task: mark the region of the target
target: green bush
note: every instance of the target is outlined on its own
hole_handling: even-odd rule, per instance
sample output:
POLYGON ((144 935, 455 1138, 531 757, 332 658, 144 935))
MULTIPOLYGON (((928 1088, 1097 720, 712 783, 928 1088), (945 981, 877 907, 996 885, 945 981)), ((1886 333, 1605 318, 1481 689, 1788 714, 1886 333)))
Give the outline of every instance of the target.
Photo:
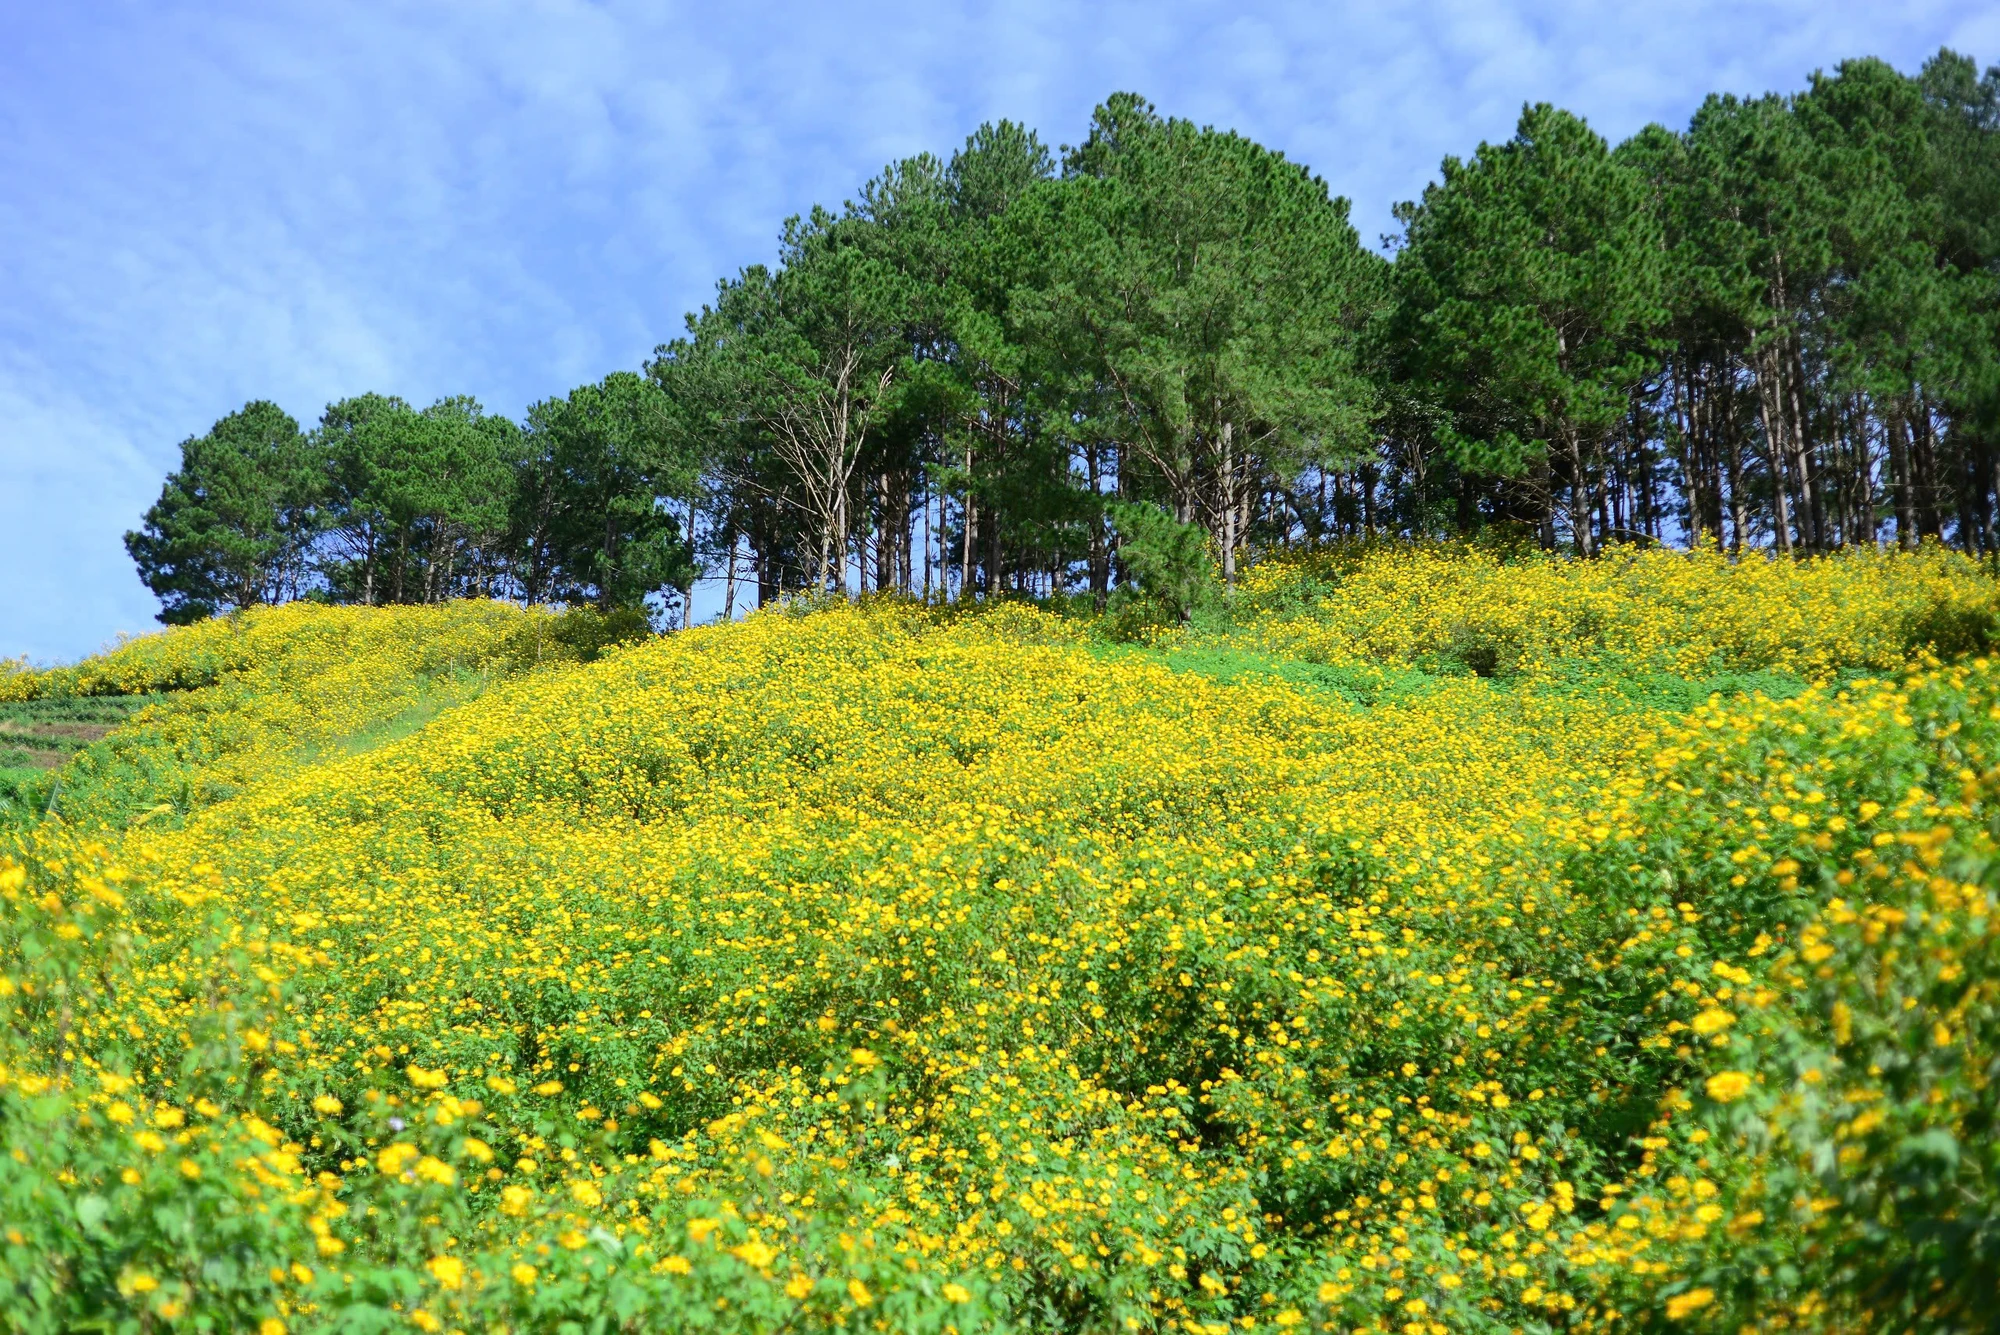
POLYGON ((589 606, 571 607, 553 616, 532 616, 524 621, 517 634, 515 656, 521 666, 529 667, 548 662, 593 662, 620 645, 642 642, 655 634, 644 607, 615 608, 606 612, 589 606))
MULTIPOLYGON (((1119 538, 1119 556, 1138 584, 1138 593, 1170 621, 1184 624, 1219 601, 1219 586, 1206 532, 1199 525, 1179 522, 1156 505, 1115 503, 1108 508, 1119 538)), ((1114 621, 1123 608, 1114 609, 1114 621)), ((1131 595, 1124 594, 1126 607, 1131 595)))

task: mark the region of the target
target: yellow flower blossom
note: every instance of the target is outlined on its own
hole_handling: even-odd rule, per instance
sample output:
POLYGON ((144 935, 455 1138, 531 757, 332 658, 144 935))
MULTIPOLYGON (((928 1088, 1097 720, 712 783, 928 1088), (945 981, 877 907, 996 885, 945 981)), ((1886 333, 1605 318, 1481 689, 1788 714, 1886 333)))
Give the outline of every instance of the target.
POLYGON ((376 1163, 379 1171, 388 1176, 393 1177, 400 1175, 411 1161, 421 1156, 416 1146, 403 1142, 398 1142, 387 1147, 376 1156, 376 1163))
POLYGON ((1713 1290, 1705 1287, 1697 1287, 1669 1298, 1666 1308, 1666 1314, 1670 1320, 1682 1320, 1692 1313, 1713 1304, 1715 1297, 1713 1290))
POLYGON ((1751 1089, 1752 1080, 1748 1074, 1738 1071, 1724 1071, 1708 1078, 1704 1086, 1708 1096, 1718 1102, 1728 1103, 1741 1097, 1751 1089))

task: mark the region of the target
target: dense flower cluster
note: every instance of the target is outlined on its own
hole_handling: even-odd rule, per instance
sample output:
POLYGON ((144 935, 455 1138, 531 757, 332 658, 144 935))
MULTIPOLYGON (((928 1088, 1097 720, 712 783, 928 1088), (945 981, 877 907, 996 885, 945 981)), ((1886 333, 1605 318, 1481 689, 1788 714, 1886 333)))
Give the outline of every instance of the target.
MULTIPOLYGON (((568 1319, 644 1328, 1050 1329, 1440 1331, 1949 1322, 1983 1277, 1992 1167, 1976 1137, 1991 1112, 1990 794, 2000 775, 2000 667, 1975 659, 1670 714, 1616 689, 1460 674, 1370 704, 1272 679, 1220 681, 1093 645, 1087 626, 1012 607, 961 618, 895 604, 762 616, 551 669, 522 656, 520 613, 475 604, 449 611, 268 613, 267 642, 125 733, 126 765, 75 776, 91 812, 21 834, 0 866, 7 954, 0 1078, 0 1269, 33 1330, 103 1316, 236 1329, 546 1329, 568 1319), (215 737, 233 789, 152 816, 148 754, 190 769, 189 729, 215 737), (1948 1201, 1965 1228, 1956 1253, 1915 1224, 1948 1201), (373 739, 341 745, 338 712, 373 739)), ((1364 608, 1427 561, 1410 619, 1522 615, 1553 588, 1617 605, 1596 653, 1696 672, 1908 662, 1986 604, 1981 577, 1934 554, 1745 574, 1653 556, 1608 575, 1388 549, 1317 571, 1257 576, 1263 615, 1237 634, 1274 647, 1309 623, 1355 661, 1416 662, 1364 608), (1765 580, 1820 638, 1767 654, 1745 629, 1674 647, 1765 580)), ((149 643, 156 672, 179 670, 204 627, 149 643)))
POLYGON ((1329 663, 1456 663, 1490 675, 1562 676, 1580 663, 1594 671, 1663 672, 1698 680, 1717 673, 1778 669, 1811 677, 1842 668, 1897 671, 1918 645, 1949 655, 1975 649, 2000 610, 2000 588, 1973 559, 1936 545, 1915 553, 1858 549, 1800 561, 1752 555, 1733 561, 1714 551, 1635 550, 1584 563, 1541 554, 1423 546, 1335 547, 1308 559, 1260 566, 1245 579, 1243 595, 1264 613, 1241 638, 1289 656, 1329 663))
POLYGON ((564 619, 495 602, 470 601, 376 613, 373 609, 296 604, 260 608, 129 642, 70 668, 0 674, 0 701, 179 692, 172 707, 146 710, 102 746, 79 757, 63 775, 62 809, 72 824, 119 827, 139 816, 172 818, 234 794, 250 782, 321 759, 328 750, 353 751, 413 730, 442 709, 478 693, 498 678, 577 660, 574 646, 564 642, 564 619))

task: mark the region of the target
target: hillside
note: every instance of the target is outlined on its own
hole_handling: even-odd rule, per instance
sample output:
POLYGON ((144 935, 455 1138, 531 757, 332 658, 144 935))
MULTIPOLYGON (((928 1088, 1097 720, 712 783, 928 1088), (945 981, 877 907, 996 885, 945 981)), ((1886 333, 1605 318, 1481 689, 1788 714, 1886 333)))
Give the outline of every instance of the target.
POLYGON ((2000 776, 2000 664, 1986 659, 2000 591, 1982 567, 1938 549, 1781 562, 1651 554, 1584 562, 1380 545, 1255 568, 1229 608, 1187 626, 1094 619, 1012 602, 972 610, 890 601, 786 609, 603 652, 545 614, 489 602, 388 609, 286 605, 172 630, 70 668, 0 678, 4 706, 86 714, 141 695, 145 706, 2 813, 0 1271, 20 1330, 947 1329, 1473 1331, 1983 1329, 1997 1274, 1992 804, 2000 776))

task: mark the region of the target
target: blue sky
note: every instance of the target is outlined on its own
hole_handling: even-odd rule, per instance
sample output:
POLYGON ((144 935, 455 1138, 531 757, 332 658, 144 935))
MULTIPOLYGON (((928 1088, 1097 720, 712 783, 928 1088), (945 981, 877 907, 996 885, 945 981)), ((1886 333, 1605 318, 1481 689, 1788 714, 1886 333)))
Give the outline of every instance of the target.
POLYGON ((1680 127, 1707 91, 1796 90, 1812 69, 1872 53, 1910 70, 1941 45, 2000 61, 2000 9, 1986 0, 1700 0, 1679 4, 1453 2, 1370 5, 1159 0, 1127 4, 638 4, 535 0, 446 4, 110 3, 8 4, 0 16, 0 655, 51 661, 92 652, 119 632, 153 629, 154 602, 135 577, 119 540, 151 501, 182 440, 251 398, 272 398, 308 424, 330 399, 373 389, 419 402, 467 392, 501 413, 642 360, 729 271, 771 256, 781 218, 818 202, 837 204, 888 160, 925 149, 947 153, 983 120, 1009 117, 1035 126, 1052 145, 1074 141, 1104 94, 1135 89, 1170 113, 1242 131, 1310 165, 1351 200, 1364 239, 1390 229, 1389 206, 1420 191, 1443 157, 1509 134, 1523 101, 1549 100, 1579 112, 1615 140, 1656 119, 1680 127))

